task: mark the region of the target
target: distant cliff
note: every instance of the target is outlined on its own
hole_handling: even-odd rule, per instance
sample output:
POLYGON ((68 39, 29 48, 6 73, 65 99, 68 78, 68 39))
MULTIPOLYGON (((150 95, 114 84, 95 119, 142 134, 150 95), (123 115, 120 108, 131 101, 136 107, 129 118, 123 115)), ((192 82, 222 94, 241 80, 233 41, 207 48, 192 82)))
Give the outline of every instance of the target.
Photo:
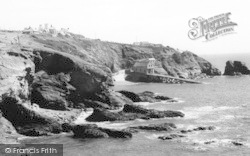
POLYGON ((116 72, 121 69, 131 68, 134 64, 136 60, 144 58, 148 58, 153 57, 157 59, 157 65, 163 67, 167 73, 171 76, 188 78, 192 78, 199 77, 201 73, 212 76, 217 75, 221 75, 221 72, 216 68, 209 62, 193 53, 188 51, 182 52, 168 46, 141 45, 123 44, 111 42, 107 42, 99 40, 86 39, 78 35, 71 34, 72 38, 62 37, 53 37, 41 35, 33 35, 31 38, 34 42, 39 43, 46 47, 63 52, 68 53, 79 56, 83 59, 88 62, 105 66, 109 68, 112 72, 116 72))

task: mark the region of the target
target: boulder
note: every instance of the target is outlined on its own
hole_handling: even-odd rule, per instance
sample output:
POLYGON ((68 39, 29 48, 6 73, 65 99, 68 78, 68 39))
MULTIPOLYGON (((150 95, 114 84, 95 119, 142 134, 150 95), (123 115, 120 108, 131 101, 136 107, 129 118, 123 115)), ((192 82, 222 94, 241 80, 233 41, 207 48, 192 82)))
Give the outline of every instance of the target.
POLYGON ((235 76, 235 75, 239 75, 243 74, 244 75, 248 75, 250 74, 250 70, 248 68, 245 63, 238 61, 227 61, 226 64, 224 75, 235 76))

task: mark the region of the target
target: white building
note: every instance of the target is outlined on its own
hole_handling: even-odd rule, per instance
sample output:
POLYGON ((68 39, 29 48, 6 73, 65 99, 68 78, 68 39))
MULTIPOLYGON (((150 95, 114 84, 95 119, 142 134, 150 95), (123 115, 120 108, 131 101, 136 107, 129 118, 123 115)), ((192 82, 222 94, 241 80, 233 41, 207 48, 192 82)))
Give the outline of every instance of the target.
POLYGON ((148 58, 146 59, 138 60, 134 65, 132 69, 133 69, 134 72, 146 74, 154 74, 155 64, 156 61, 155 58, 148 58))

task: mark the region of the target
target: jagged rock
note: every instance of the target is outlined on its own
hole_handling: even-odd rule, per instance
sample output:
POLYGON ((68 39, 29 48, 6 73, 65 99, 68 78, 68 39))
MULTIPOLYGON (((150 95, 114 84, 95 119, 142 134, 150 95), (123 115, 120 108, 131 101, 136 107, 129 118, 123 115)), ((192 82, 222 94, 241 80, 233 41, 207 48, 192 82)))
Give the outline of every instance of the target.
POLYGON ((12 143, 16 144, 19 142, 17 141, 18 135, 15 128, 14 127, 7 119, 3 117, 1 111, 0 114, 0 144, 12 144, 12 143))
POLYGON ((250 74, 250 70, 248 68, 245 63, 238 61, 227 61, 226 64, 224 75, 234 76, 235 75, 239 75, 243 74, 244 75, 248 75, 250 74))
POLYGON ((133 129, 148 130, 163 131, 171 131, 176 128, 176 125, 172 123, 165 123, 161 124, 151 124, 143 126, 129 127, 133 129))
POLYGON ((193 129, 193 131, 197 131, 206 130, 213 130, 217 129, 213 126, 209 126, 207 127, 200 127, 193 129))
POLYGON ((236 146, 243 146, 243 143, 238 142, 234 141, 232 141, 232 144, 236 146))
POLYGON ((73 132, 75 137, 86 138, 108 138, 109 136, 108 134, 100 130, 97 125, 93 124, 88 124, 84 125, 77 125, 72 128, 73 132))
POLYGON ((111 112, 107 110, 98 108, 94 109, 94 113, 87 118, 85 119, 88 121, 92 121, 96 122, 105 121, 125 121, 137 119, 145 119, 147 120, 151 118, 155 118, 174 117, 183 117, 184 115, 184 114, 178 111, 159 111, 150 109, 146 109, 136 105, 131 105, 125 104, 123 110, 119 112, 111 112))
POLYGON ((31 102, 34 103, 38 104, 41 108, 53 109, 58 110, 67 110, 68 107, 72 107, 73 103, 71 106, 69 105, 73 102, 70 102, 67 97, 69 97, 70 93, 74 91, 76 89, 68 83, 70 81, 69 76, 64 74, 65 73, 60 73, 56 75, 49 75, 45 72, 43 71, 39 71, 41 72, 36 73, 35 80, 34 80, 32 85, 31 102))
POLYGON ((97 126, 98 125, 92 124, 87 124, 83 125, 75 125, 71 126, 71 128, 73 132, 75 137, 86 138, 106 138, 110 137, 115 138, 131 138, 132 136, 133 135, 129 132, 122 130, 118 130, 102 128, 97 126))
POLYGON ((55 119, 47 117, 48 116, 43 116, 39 114, 25 106, 26 104, 19 103, 14 97, 10 97, 6 96, 8 97, 3 97, 2 104, 1 102, 0 108, 4 117, 11 122, 16 129, 18 133, 30 136, 35 136, 46 135, 49 133, 60 133, 62 130, 61 126, 55 119))
POLYGON ((145 115, 146 117, 155 118, 173 117, 184 117, 184 114, 182 112, 176 111, 168 111, 170 110, 164 111, 159 111, 151 109, 146 109, 136 105, 125 105, 123 111, 123 112, 128 113, 137 113, 145 115))
POLYGON ((186 137, 184 135, 174 134, 169 134, 171 135, 163 136, 159 136, 158 139, 165 140, 171 140, 175 138, 177 138, 186 137))
POLYGON ((121 90, 123 91, 117 91, 122 94, 133 101, 134 102, 139 102, 143 101, 141 100, 139 95, 135 93, 127 91, 121 90))
POLYGON ((149 91, 145 91, 141 93, 138 93, 138 94, 128 91, 117 91, 133 101, 134 102, 159 102, 163 100, 166 101, 164 100, 169 100, 171 102, 175 102, 177 101, 173 99, 166 96, 161 96, 157 95, 154 93, 149 91))
POLYGON ((217 128, 213 126, 206 126, 208 127, 201 126, 193 129, 186 130, 182 130, 179 132, 183 133, 187 133, 195 131, 199 131, 210 130, 214 130, 217 128))

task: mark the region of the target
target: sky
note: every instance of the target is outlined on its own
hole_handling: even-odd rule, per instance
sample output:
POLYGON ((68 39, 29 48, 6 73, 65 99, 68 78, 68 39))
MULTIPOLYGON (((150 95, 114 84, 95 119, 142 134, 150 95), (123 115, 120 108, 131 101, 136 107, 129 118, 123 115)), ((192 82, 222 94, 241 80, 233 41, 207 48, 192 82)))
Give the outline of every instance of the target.
POLYGON ((111 41, 123 43, 131 43, 141 41, 146 41, 170 46, 182 50, 188 50, 201 55, 237 53, 250 53, 249 37, 250 33, 250 17, 249 0, 242 0, 240 1, 232 0, 146 0, 0 0, 0 29, 4 29, 21 30, 26 27, 31 26, 36 29, 40 24, 48 23, 57 28, 69 28, 70 32, 81 34, 89 38, 97 38, 106 41, 111 41), (230 20, 238 24, 235 28, 235 33, 219 37, 213 41, 204 42, 204 39, 191 40, 188 36, 188 32, 190 28, 188 24, 189 20, 193 18, 202 17, 206 19, 221 14, 231 12, 230 20))

